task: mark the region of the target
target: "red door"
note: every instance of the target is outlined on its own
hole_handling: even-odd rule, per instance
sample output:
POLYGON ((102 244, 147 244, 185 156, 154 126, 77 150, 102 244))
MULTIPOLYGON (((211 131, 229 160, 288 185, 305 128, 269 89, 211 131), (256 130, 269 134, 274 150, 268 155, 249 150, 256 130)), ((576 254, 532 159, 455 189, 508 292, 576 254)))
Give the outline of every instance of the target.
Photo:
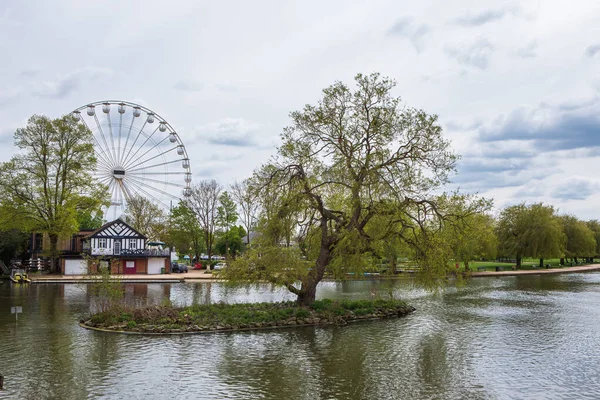
POLYGON ((136 268, 135 261, 133 260, 126 260, 125 263, 124 274, 135 274, 136 272, 136 268))

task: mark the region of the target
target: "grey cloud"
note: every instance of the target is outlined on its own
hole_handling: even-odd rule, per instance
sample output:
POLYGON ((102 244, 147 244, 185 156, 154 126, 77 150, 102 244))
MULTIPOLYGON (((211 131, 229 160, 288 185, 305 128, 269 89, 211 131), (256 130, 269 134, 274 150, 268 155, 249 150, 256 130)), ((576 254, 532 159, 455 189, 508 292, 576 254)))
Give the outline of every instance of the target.
POLYGON ((247 121, 241 118, 226 118, 226 119, 202 126, 197 129, 200 136, 204 137, 206 142, 212 144, 236 147, 258 147, 259 145, 255 139, 258 131, 258 125, 247 121))
POLYGON ((456 23, 463 26, 480 26, 490 22, 502 19, 507 13, 508 15, 509 10, 488 10, 475 14, 470 14, 464 15, 455 19, 456 23))
POLYGON ((536 152, 547 152, 559 150, 586 149, 600 146, 600 101, 596 98, 595 101, 566 104, 555 106, 542 105, 536 109, 531 110, 522 108, 517 109, 506 116, 500 117, 491 125, 480 129, 478 139, 483 142, 499 142, 507 140, 529 141, 534 148, 536 152))
POLYGON ((420 24, 414 21, 413 17, 401 17, 387 32, 387 34, 393 36, 401 36, 407 38, 415 48, 419 52, 423 50, 425 43, 425 37, 430 31, 429 25, 424 24, 420 24))
POLYGON ((480 39, 470 46, 466 48, 462 47, 460 48, 446 47, 446 54, 457 60, 458 63, 464 66, 471 67, 475 67, 483 70, 487 68, 489 63, 489 59, 494 49, 492 45, 485 39, 480 39))
POLYGON ((593 44, 595 45, 588 46, 585 51, 585 54, 589 57, 594 57, 598 54, 600 53, 600 44, 593 44))
POLYGON ((204 89, 204 85, 202 83, 191 81, 186 80, 182 80, 178 82, 173 86, 173 87, 178 90, 187 91, 201 91, 204 89))
POLYGON ((85 67, 87 68, 80 69, 54 80, 34 83, 32 86, 32 94, 40 97, 51 98, 61 98, 65 97, 75 90, 87 81, 94 81, 109 77, 112 75, 112 71, 104 68, 90 67, 85 67))
POLYGON ((573 178, 561 185, 560 185, 551 191, 551 197, 556 199, 567 200, 584 200, 596 193, 597 193, 600 188, 599 184, 586 179, 577 178, 573 178))

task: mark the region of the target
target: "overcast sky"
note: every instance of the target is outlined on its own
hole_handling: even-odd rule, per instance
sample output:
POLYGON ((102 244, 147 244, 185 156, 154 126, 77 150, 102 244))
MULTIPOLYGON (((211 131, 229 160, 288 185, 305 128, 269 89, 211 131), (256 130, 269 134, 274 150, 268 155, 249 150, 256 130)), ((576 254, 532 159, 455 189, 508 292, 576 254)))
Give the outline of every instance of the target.
POLYGON ((137 102, 159 113, 180 133, 190 155, 194 180, 213 178, 225 184, 245 178, 273 153, 283 127, 289 124, 289 112, 318 101, 322 89, 338 80, 350 83, 356 73, 380 72, 397 80, 397 93, 406 104, 436 114, 462 160, 453 181, 464 190, 494 198, 497 208, 523 201, 543 201, 585 219, 600 218, 600 7, 597 0, 557 1, 322 1, 135 1, 5 0, 0 2, 0 162, 13 154, 12 134, 33 114, 60 116, 88 103, 109 98, 137 102))

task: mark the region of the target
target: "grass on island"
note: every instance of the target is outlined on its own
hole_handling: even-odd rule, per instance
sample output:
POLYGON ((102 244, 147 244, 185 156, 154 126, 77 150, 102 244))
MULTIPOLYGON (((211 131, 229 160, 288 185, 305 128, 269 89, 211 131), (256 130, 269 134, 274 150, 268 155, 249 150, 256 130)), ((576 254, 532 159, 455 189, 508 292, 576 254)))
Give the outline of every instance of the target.
POLYGON ((175 307, 164 305, 139 308, 115 307, 108 311, 95 314, 82 323, 86 326, 117 331, 126 331, 152 333, 191 332, 248 329, 255 329, 280 326, 344 324, 356 320, 404 316, 415 310, 403 301, 391 299, 333 301, 327 299, 316 301, 309 307, 302 307, 293 302, 236 304, 195 305, 183 307, 175 307))

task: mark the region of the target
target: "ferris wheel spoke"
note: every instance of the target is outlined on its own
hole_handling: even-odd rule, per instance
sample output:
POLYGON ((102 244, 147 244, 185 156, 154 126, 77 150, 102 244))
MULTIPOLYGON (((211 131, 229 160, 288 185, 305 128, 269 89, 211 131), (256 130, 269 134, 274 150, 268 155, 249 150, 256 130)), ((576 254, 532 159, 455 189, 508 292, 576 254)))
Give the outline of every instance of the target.
POLYGON ((143 185, 136 182, 129 182, 129 184, 135 188, 138 191, 144 194, 158 203, 164 205, 162 206, 168 207, 168 205, 166 204, 158 198, 150 193, 146 190, 144 189, 148 187, 148 186, 143 185))
POLYGON ((162 166, 175 163, 181 162, 180 158, 176 160, 168 161, 163 163, 151 165, 143 168, 139 168, 130 170, 130 172, 134 172, 155 167, 162 166))
POLYGON ((159 157, 161 157, 170 152, 177 149, 177 147, 174 147, 169 149, 150 158, 149 158, 130 166, 127 167, 130 168, 134 168, 144 164, 155 159, 159 157))
POLYGON ((146 119, 143 124, 141 129, 139 130, 133 143, 129 149, 127 155, 122 159, 126 162, 124 163, 127 163, 132 150, 135 146, 139 138, 148 122, 148 120, 146 119))
MULTIPOLYGON (((109 163, 105 156, 105 154, 102 148, 96 138, 95 135, 92 134, 93 139, 96 144, 96 149, 100 150, 101 151, 96 151, 96 155, 100 156, 97 158, 102 158, 106 165, 108 166, 109 163)), ((91 133, 91 130, 89 126, 81 114, 79 112, 79 118, 81 121, 87 128, 91 133)))
POLYGON ((113 165, 115 162, 110 153, 110 148, 107 142, 102 128, 96 114, 94 114, 94 119, 96 123, 98 129, 101 135, 103 141, 106 147, 106 149, 107 155, 113 165))
POLYGON ((107 117, 109 131, 112 149, 113 157, 116 163, 118 164, 118 159, 116 155, 116 153, 114 139, 112 127, 112 124, 110 116, 110 109, 108 113, 106 113, 107 117))
POLYGON ((189 172, 184 171, 174 172, 176 171, 170 172, 132 172, 128 171, 128 175, 138 176, 159 175, 184 175, 188 173, 189 172))
POLYGON ((117 161, 120 165, 120 155, 121 143, 122 129, 123 117, 123 113, 119 112, 119 134, 118 138, 117 155, 117 161))
POLYGON ((130 164, 136 162, 144 157, 150 152, 155 149, 157 149, 159 145, 160 145, 168 139, 168 137, 165 137, 159 142, 158 143, 153 141, 154 145, 153 147, 152 147, 143 154, 134 160, 132 156, 131 161, 130 159, 129 163, 125 168, 131 168, 136 166, 137 165, 131 166, 130 164))
MULTIPOLYGON (((159 128, 157 125, 157 128, 153 131, 151 135, 146 138, 146 139, 136 150, 126 161, 125 159, 125 164, 127 164, 131 163, 134 158, 137 154, 145 145, 152 137, 158 130, 159 128)), ((152 142, 154 143, 154 139, 152 142)))
POLYGON ((136 178, 132 178, 133 181, 139 184, 143 184, 148 189, 174 199, 179 199, 179 197, 168 192, 151 185, 144 184, 145 183, 141 180, 136 178))
POLYGON ((120 161, 123 161, 125 158, 125 151, 126 151, 130 136, 136 116, 132 113, 131 123, 130 124, 127 135, 126 139, 125 144, 121 153, 120 157, 120 161))
POLYGON ((184 184, 175 183, 173 182, 163 181, 146 177, 140 178, 140 176, 138 175, 131 179, 142 179, 149 182, 167 185, 168 186, 178 187, 180 188, 184 188, 187 186, 184 184))

